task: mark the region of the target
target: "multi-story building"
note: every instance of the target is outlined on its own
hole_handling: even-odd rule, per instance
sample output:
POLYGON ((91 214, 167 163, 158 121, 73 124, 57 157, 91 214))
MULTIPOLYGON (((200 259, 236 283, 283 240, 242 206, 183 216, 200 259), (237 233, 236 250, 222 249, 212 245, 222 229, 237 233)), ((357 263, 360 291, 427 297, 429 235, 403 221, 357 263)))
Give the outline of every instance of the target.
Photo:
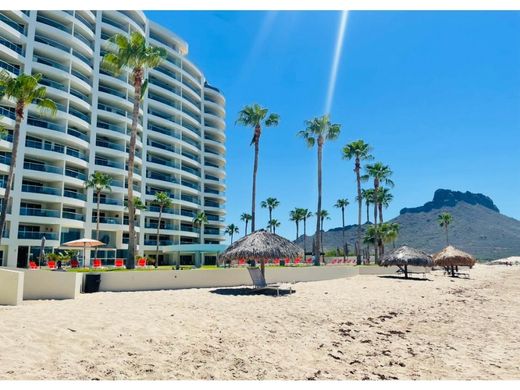
MULTIPOLYGON (((107 245, 98 251, 98 257, 110 259, 126 257, 128 237, 128 217, 125 205, 127 193, 127 165, 133 100, 133 88, 127 71, 117 77, 102 70, 100 64, 109 44, 108 39, 117 33, 126 34, 134 30, 142 33, 150 44, 167 49, 167 57, 160 66, 147 72, 149 84, 141 111, 135 162, 134 194, 146 203, 146 210, 137 212, 138 253, 154 256, 157 239, 160 246, 160 264, 211 262, 223 248, 225 204, 225 98, 218 89, 209 85, 201 71, 186 58, 188 47, 184 41, 170 31, 151 21, 141 11, 0 11, 0 68, 14 75, 42 73, 48 96, 56 102, 58 111, 56 116, 42 116, 34 105, 30 106, 21 125, 20 139, 11 204, 0 249, 4 266, 24 266, 30 257, 38 258, 43 235, 47 252, 61 248, 63 243, 84 237, 96 238, 96 203, 91 189, 85 190, 84 183, 91 173, 99 171, 112 176, 111 191, 101 194, 100 239, 107 245), (151 203, 157 191, 169 191, 174 205, 164 211, 159 233, 157 238, 158 208, 151 203), (203 210, 209 220, 201 233, 193 223, 194 215, 203 210)), ((11 156, 14 104, 4 99, 0 102, 0 122, 9 132, 0 143, 0 198, 4 193, 11 156)))

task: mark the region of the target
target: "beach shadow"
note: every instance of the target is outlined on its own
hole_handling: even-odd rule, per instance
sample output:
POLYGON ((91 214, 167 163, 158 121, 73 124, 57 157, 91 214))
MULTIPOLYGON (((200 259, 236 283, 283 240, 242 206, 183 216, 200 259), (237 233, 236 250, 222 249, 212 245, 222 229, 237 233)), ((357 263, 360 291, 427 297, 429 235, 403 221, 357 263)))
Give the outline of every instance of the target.
POLYGON ((230 296, 249 296, 256 295, 273 296, 273 297, 290 295, 295 293, 295 290, 283 289, 279 289, 277 296, 277 288, 271 288, 260 290, 256 290, 252 288, 219 288, 217 289, 209 291, 214 294, 230 296))
POLYGON ((406 279, 404 276, 390 275, 380 275, 379 278, 392 279, 404 280, 417 281, 429 281, 431 282, 432 280, 427 278, 411 277, 410 276, 406 279))

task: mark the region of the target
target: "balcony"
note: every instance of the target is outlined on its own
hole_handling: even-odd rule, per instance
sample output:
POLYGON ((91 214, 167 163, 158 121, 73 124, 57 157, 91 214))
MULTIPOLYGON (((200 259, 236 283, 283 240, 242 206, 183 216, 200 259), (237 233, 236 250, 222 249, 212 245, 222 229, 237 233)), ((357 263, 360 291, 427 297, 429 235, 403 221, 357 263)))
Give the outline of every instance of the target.
POLYGON ((53 122, 36 119, 35 117, 29 116, 27 120, 28 125, 47 129, 60 132, 65 133, 65 126, 53 122))
POLYGON ((106 129, 117 132, 122 134, 126 134, 126 130, 124 127, 109 123, 99 120, 97 122, 97 127, 99 128, 106 129))
POLYGON ((35 54, 33 57, 34 61, 51 67, 56 68, 68 73, 69 69, 69 68, 68 64, 67 66, 63 65, 58 62, 43 56, 37 55, 35 54))
POLYGON ((20 73, 20 66, 18 65, 13 65, 1 60, 0 61, 0 68, 2 68, 16 75, 19 75, 20 73))
POLYGON ((183 165, 182 168, 183 171, 187 172, 200 177, 200 170, 186 166, 183 165))
MULTIPOLYGON (((147 205, 147 210, 151 212, 155 212, 159 213, 160 211, 160 210, 159 206, 153 205, 149 205, 148 207, 147 205)), ((171 214, 178 214, 178 212, 171 208, 163 208, 162 213, 171 214)))
POLYGON ((69 114, 70 114, 80 119, 81 119, 90 124, 90 115, 88 115, 72 107, 69 107, 69 114))
POLYGON ((24 239, 41 240, 43 236, 44 237, 48 240, 58 240, 58 234, 56 233, 43 232, 25 231, 18 231, 18 239, 24 239))
POLYGON ((64 153, 64 149, 65 150, 63 145, 56 144, 52 144, 45 142, 43 142, 43 140, 36 141, 31 139, 26 139, 25 145, 28 147, 37 149, 50 151, 58 153, 64 153))
POLYGON ((27 216, 49 217, 54 218, 59 218, 60 214, 61 213, 57 210, 46 209, 28 208, 21 208, 20 211, 20 215, 27 216))
POLYGON ((60 174, 64 173, 63 172, 62 168, 54 166, 49 164, 45 164, 28 162, 24 162, 24 169, 32 170, 51 173, 60 174))
POLYGON ((75 157, 84 161, 88 162, 89 158, 88 159, 88 155, 77 150, 71 149, 68 146, 65 153, 70 156, 75 157))
POLYGON ((96 139, 96 146, 98 146, 107 148, 120 151, 125 151, 125 147, 122 145, 111 142, 106 140, 100 139, 96 139))
POLYGON ((72 69, 71 72, 71 74, 75 76, 86 83, 90 85, 90 79, 89 77, 84 75, 80 72, 74 69, 72 69))
POLYGON ((71 34, 71 28, 63 24, 41 15, 38 13, 37 17, 37 21, 42 23, 53 27, 65 32, 69 34, 71 34))
POLYGON ((0 155, 0 164, 11 165, 11 156, 4 155, 0 155))
POLYGON ((178 149, 171 145, 167 145, 153 140, 149 138, 148 138, 147 142, 148 146, 150 146, 165 150, 175 153, 178 153, 178 149))
MULTIPOLYGON (((121 220, 120 218, 108 217, 100 217, 99 222, 105 224, 121 224, 121 220)), ((92 217, 92 221, 93 223, 97 223, 97 220, 96 215, 93 215, 92 217)))
POLYGON ((154 124, 150 124, 149 122, 148 127, 148 129, 151 130, 155 131, 159 133, 167 135, 175 138, 180 139, 180 135, 176 132, 154 124))
POLYGON ((199 233, 200 229, 195 227, 189 226, 181 225, 180 230, 183 231, 188 232, 199 233))
POLYGON ((60 83, 47 78, 42 78, 39 83, 42 85, 47 86, 63 91, 67 91, 67 90, 66 86, 60 83))
POLYGON ((96 157, 95 160, 95 164, 97 165, 109 167, 119 169, 125 169, 124 166, 124 164, 119 162, 103 159, 96 157))
POLYGON ((196 197, 186 195, 182 194, 181 196, 181 200, 197 204, 200 204, 200 199, 196 197))
POLYGON ((178 182, 173 176, 162 174, 155 172, 151 171, 147 171, 147 178, 169 182, 178 183, 178 182))
POLYGON ((22 45, 13 43, 5 39, 1 38, 0 39, 0 45, 4 46, 10 49, 23 56, 24 54, 24 50, 22 45))
POLYGON ((25 25, 21 24, 18 23, 7 16, 3 14, 0 14, 0 20, 14 29, 24 35, 26 34, 25 29, 25 25))
MULTIPOLYGON (((102 197, 100 198, 100 202, 101 204, 112 205, 123 205, 123 204, 122 200, 113 198, 106 197, 102 197)), ((97 200, 96 196, 94 196, 94 202, 98 201, 97 200)))
POLYGON ((74 170, 70 168, 66 168, 65 171, 65 175, 71 177, 84 181, 88 178, 87 177, 86 174, 79 171, 74 170))
MULTIPOLYGON (((161 223, 160 229, 163 230, 176 230, 175 226, 172 224, 165 223, 161 223)), ((158 225, 158 223, 156 222, 149 222, 145 223, 145 228, 150 228, 157 229, 158 225)))
POLYGON ((185 186, 198 190, 201 188, 199 184, 190 182, 185 180, 182 180, 182 185, 185 186))
POLYGON ((7 117, 13 120, 15 120, 16 116, 15 109, 10 107, 0 107, 0 115, 7 117))
POLYGON ((81 193, 68 190, 64 190, 64 196, 67 197, 77 199, 84 201, 86 201, 86 195, 81 193))
POLYGON ((126 92, 125 92, 101 85, 100 84, 98 90, 105 93, 119 97, 126 100, 126 92))
POLYGON ((177 162, 167 160, 157 157, 149 155, 148 154, 147 161, 150 162, 166 166, 175 168, 179 168, 180 166, 180 164, 176 163, 177 162))
POLYGON ((90 104, 90 97, 86 95, 80 91, 71 87, 70 90, 70 94, 80 99, 85 102, 90 104))
POLYGON ((62 218, 69 219, 77 220, 79 221, 83 221, 85 220, 85 216, 82 214, 72 212, 64 211, 63 210, 62 217, 62 218))
POLYGON ((68 54, 70 53, 70 48, 63 44, 57 41, 40 35, 36 35, 35 37, 35 41, 58 49, 68 54))
POLYGON ((75 137, 87 142, 89 142, 89 136, 73 128, 69 127, 67 130, 67 134, 68 134, 75 137))
POLYGON ((34 185, 22 184, 22 192, 34 193, 51 195, 55 195, 60 196, 61 194, 61 190, 56 188, 45 186, 38 186, 34 185))
POLYGON ((128 26, 127 26, 124 24, 107 17, 104 14, 102 17, 102 22, 110 25, 120 29, 126 32, 128 31, 128 26))
POLYGON ((195 141, 188 137, 185 137, 183 136, 182 140, 187 143, 191 145, 196 147, 196 148, 200 150, 200 146, 201 147, 199 142, 195 141))
MULTIPOLYGON (((173 240, 159 240, 159 244, 160 246, 173 245, 173 240)), ((155 240, 145 240, 144 245, 157 245, 157 241, 155 240)))

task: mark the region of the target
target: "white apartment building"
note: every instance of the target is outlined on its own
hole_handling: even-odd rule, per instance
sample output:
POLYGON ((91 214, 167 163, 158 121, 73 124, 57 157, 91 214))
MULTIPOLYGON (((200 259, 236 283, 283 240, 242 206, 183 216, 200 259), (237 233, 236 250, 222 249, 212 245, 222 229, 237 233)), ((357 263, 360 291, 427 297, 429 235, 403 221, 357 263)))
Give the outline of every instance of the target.
MULTIPOLYGON (((21 126, 19 149, 10 209, 0 248, 0 266, 26 266, 28 260, 39 256, 42 237, 46 236, 45 252, 63 248, 62 243, 75 239, 96 237, 96 205, 92 190, 84 190, 84 183, 91 173, 98 171, 111 175, 113 191, 102 193, 99 239, 107 244, 99 249, 98 256, 109 264, 113 258, 126 258, 128 235, 128 218, 125 204, 127 192, 127 164, 133 101, 133 88, 126 73, 116 77, 100 69, 100 62, 107 49, 107 39, 117 33, 139 32, 146 36, 149 44, 165 48, 169 56, 161 65, 147 73, 149 84, 142 107, 135 162, 134 194, 146 203, 147 209, 137 213, 138 254, 154 256, 157 238, 160 245, 160 264, 199 264, 213 262, 216 254, 224 249, 225 183, 225 98, 218 89, 209 85, 202 72, 187 59, 188 44, 167 29, 147 19, 142 11, 0 11, 0 68, 16 75, 42 73, 48 96, 57 103, 57 116, 41 116, 36 107, 30 106, 21 126), (174 207, 164 211, 158 238, 158 208, 151 203, 157 191, 170 192, 174 207), (193 224, 193 218, 200 210, 206 213, 208 221, 201 233, 193 224)), ((10 132, 0 143, 0 198, 4 193, 11 156, 14 104, 4 99, 0 103, 0 123, 10 132)))

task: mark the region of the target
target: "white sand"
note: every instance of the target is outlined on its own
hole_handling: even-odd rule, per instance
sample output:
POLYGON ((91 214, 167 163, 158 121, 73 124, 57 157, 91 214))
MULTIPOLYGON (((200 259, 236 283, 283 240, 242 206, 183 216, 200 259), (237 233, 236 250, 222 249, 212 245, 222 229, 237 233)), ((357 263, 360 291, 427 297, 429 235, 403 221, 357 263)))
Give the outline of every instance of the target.
POLYGON ((77 300, 55 301, 27 301, 17 307, 0 307, 0 379, 336 379, 520 379, 520 267, 478 266, 471 273, 471 280, 450 279, 437 272, 427 276, 431 281, 412 281, 366 276, 329 281, 295 284, 296 294, 282 297, 214 294, 208 289, 149 292, 84 294, 77 300))

